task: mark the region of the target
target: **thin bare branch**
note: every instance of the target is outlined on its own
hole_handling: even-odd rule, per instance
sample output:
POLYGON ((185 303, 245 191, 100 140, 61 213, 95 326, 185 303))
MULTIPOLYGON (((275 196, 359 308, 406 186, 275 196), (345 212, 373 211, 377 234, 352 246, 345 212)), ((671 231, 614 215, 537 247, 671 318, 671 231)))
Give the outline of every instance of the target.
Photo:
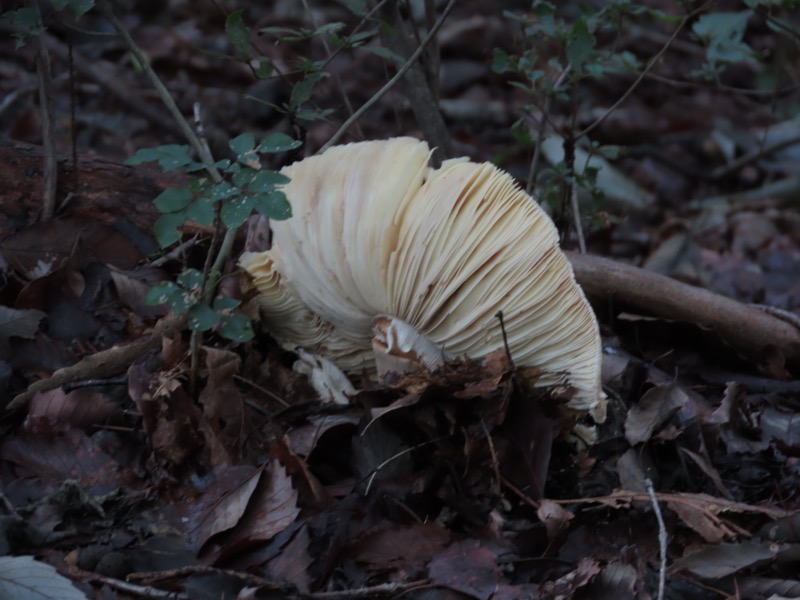
POLYGON ((399 81, 419 59, 427 47, 431 42, 441 27, 455 4, 455 0, 450 0, 434 26, 416 50, 406 62, 400 67, 395 75, 374 95, 349 117, 331 137, 327 143, 321 148, 320 152, 323 152, 330 147, 336 144, 352 125, 399 81))

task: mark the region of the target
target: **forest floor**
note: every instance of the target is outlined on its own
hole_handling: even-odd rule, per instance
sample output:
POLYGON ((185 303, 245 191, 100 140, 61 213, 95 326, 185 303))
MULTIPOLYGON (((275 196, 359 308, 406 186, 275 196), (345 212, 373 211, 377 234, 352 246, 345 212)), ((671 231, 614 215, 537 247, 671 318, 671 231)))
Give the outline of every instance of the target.
MULTIPOLYGON (((133 364, 98 367, 80 381, 37 393, 3 417, 0 452, 0 598, 326 598, 397 597, 411 599, 622 598, 800 598, 800 345, 790 355, 769 344, 742 348, 698 318, 679 322, 652 307, 591 293, 603 340, 603 381, 610 407, 593 445, 574 444, 552 406, 565 400, 552 390, 534 402, 502 361, 457 362, 436 373, 397 378, 360 390, 348 406, 326 404, 291 367, 294 359, 263 334, 242 345, 209 333, 199 356, 201 380, 197 393, 190 389, 189 333, 159 336, 133 364)), ((436 36, 440 64, 437 93, 454 155, 495 163, 526 185, 534 159, 541 160, 533 193, 553 216, 570 251, 580 243, 557 180, 560 138, 591 126, 591 142, 627 149, 600 169, 606 176, 580 187, 582 237, 589 252, 719 294, 771 315, 800 334, 800 56, 796 15, 793 38, 779 35, 761 8, 750 14, 740 38, 763 60, 731 63, 709 80, 698 76, 709 54, 696 35, 697 15, 671 40, 680 20, 660 21, 646 14, 596 36, 599 43, 634 54, 642 67, 666 48, 645 76, 612 72, 582 79, 547 106, 546 135, 557 143, 538 155, 529 139, 538 129, 545 102, 515 84, 523 78, 492 69, 494 49, 516 54, 528 44, 519 23, 486 2, 458 1, 436 36)), ((43 37, 52 64, 55 143, 62 169, 55 219, 40 219, 42 125, 36 71, 36 43, 0 38, 0 275, 0 396, 3 408, 36 381, 105 349, 147 340, 167 310, 144 303, 149 287, 189 266, 202 268, 209 229, 193 228, 199 243, 165 259, 151 231, 158 214, 143 190, 159 191, 182 176, 121 164, 139 149, 186 142, 110 23, 91 12, 75 23, 56 14, 43 37), (92 204, 80 194, 92 187, 92 204)), ((328 33, 276 44, 275 31, 252 36, 253 49, 284 75, 257 80, 250 65, 234 59, 224 20, 234 2, 130 2, 120 18, 186 116, 199 106, 205 137, 215 157, 229 156, 228 140, 246 131, 260 138, 277 131, 302 139, 300 150, 271 156, 265 166, 275 169, 316 152, 395 74, 395 62, 365 48, 334 50, 328 33), (284 114, 303 79, 298 56, 324 62, 323 73, 292 120, 284 114)), ((267 27, 313 30, 340 21, 346 34, 362 21, 338 3, 273 0, 247 9, 245 19, 254 32, 267 27)), ((339 142, 425 135, 400 84, 367 109, 339 142)), ((746 5, 724 1, 702 14, 740 15, 746 5)), ((552 41, 539 47, 542 76, 555 81, 560 73, 544 58, 552 41)), ((411 1, 421 39, 425 34, 425 3, 411 1)), ((680 8, 667 1, 648 3, 680 16, 680 8)), ((562 3, 566 20, 579 17, 573 3, 562 3)), ((511 12, 530 11, 526 2, 505 2, 511 12)), ((380 48, 379 35, 364 42, 380 48)))

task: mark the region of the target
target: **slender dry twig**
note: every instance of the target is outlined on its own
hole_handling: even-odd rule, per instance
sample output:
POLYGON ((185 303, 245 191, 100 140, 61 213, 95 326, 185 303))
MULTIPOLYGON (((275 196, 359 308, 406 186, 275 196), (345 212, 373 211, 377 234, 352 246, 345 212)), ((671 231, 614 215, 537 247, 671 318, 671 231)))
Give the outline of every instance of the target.
POLYGON ((309 598, 316 600, 333 600, 357 598, 366 598, 384 595, 398 598, 400 593, 413 589, 430 585, 429 581, 423 580, 415 580, 406 582, 393 582, 358 588, 347 589, 328 592, 314 592, 309 594, 309 598))
POLYGON ((767 146, 752 151, 712 171, 710 175, 711 180, 721 179, 737 171, 743 167, 756 161, 764 157, 789 147, 800 144, 800 134, 775 142, 767 146))
POLYGON ((544 138, 546 126, 549 119, 549 115, 552 104, 553 98, 571 70, 571 65, 567 64, 553 85, 552 92, 546 96, 544 105, 542 109, 537 132, 537 141, 528 174, 528 180, 526 186, 526 191, 530 196, 532 194, 541 161, 542 149, 542 141, 544 138))
MULTIPOLYGON (((99 59, 91 61, 84 57, 82 53, 74 49, 72 53, 74 67, 80 75, 96 82, 105 90, 130 109, 142 116, 162 130, 180 136, 182 132, 174 121, 161 111, 155 108, 124 83, 125 78, 119 76, 107 62, 99 59)), ((69 49, 66 44, 50 35, 46 35, 44 39, 48 49, 56 57, 65 61, 69 61, 69 49)))
POLYGON ((574 184, 571 188, 571 207, 573 214, 575 228, 580 254, 586 254, 586 245, 580 214, 580 208, 578 200, 578 188, 574 184))
POLYGON ((76 567, 70 567, 68 573, 76 577, 82 581, 90 581, 106 585, 111 588, 133 597, 161 600, 188 600, 189 596, 181 592, 177 592, 173 590, 163 590, 150 586, 145 586, 132 583, 118 579, 83 570, 76 567))
POLYGON ((328 141, 319 151, 322 152, 335 145, 351 126, 401 79, 417 61, 438 32, 455 4, 455 0, 450 0, 434 26, 416 50, 406 62, 400 67, 395 75, 377 92, 347 119, 331 137, 328 141))
POLYGON ((660 562, 659 575, 659 584, 657 600, 663 600, 664 596, 666 576, 667 546, 667 533, 663 517, 655 491, 651 480, 646 477, 645 482, 658 523, 659 533, 658 532, 660 562))
MULTIPOLYGON (((741 205, 766 201, 778 200, 787 205, 800 206, 800 177, 792 176, 774 182, 755 189, 727 195, 706 198, 690 201, 687 207, 696 210, 703 210, 721 207, 728 207, 735 209, 741 205)), ((696 219, 703 219, 702 214, 696 219)))
MULTIPOLYGON (((43 38, 46 33, 34 36, 37 53, 36 61, 40 107, 40 113, 42 125, 43 165, 43 186, 42 193, 43 207, 42 216, 43 220, 51 220, 55 213, 58 177, 57 156, 55 137, 55 121, 54 94, 50 59, 47 47, 43 38)), ((37 14, 37 19, 41 24, 41 16, 38 1, 33 1, 31 6, 37 14)))
POLYGON ((102 11, 112 24, 123 40, 140 67, 177 124, 185 138, 195 151, 211 177, 217 183, 222 181, 222 177, 215 165, 213 158, 180 110, 169 91, 152 68, 147 57, 115 14, 108 2, 101 2, 99 5, 102 11))
MULTIPOLYGON (((431 61, 431 57, 437 53, 435 37, 430 40, 419 61, 412 64, 404 76, 403 86, 405 95, 425 138, 434 149, 431 158, 431 166, 438 167, 443 159, 453 156, 452 141, 438 104, 438 95, 435 90, 438 83, 438 74, 434 79, 433 70, 437 61, 431 61)), ((387 48, 404 60, 413 54, 414 46, 407 31, 406 22, 399 12, 399 0, 393 0, 381 10, 381 15, 386 25, 383 34, 384 43, 387 48)), ((430 30, 435 26, 435 19, 431 19, 430 30)), ((420 43, 418 36, 416 44, 420 43)))
POLYGON ((602 123, 628 98, 644 79, 671 45, 678 35, 689 21, 715 3, 718 0, 710 0, 699 7, 692 11, 683 18, 675 30, 655 56, 651 59, 643 70, 636 79, 615 103, 608 108, 605 112, 592 123, 574 137, 576 141, 582 137, 587 135, 602 123))
MULTIPOLYGON (((214 182, 219 183, 223 179, 208 148, 193 129, 178 107, 169 91, 150 65, 145 55, 116 16, 107 1, 100 4, 105 15, 116 29, 125 42, 129 50, 135 57, 162 101, 165 105, 174 119, 182 133, 195 151, 214 182)), ((227 229, 204 287, 204 299, 209 302, 220 280, 220 274, 232 247, 235 237, 235 229, 227 229)))
POLYGON ((65 384, 90 378, 100 378, 111 377, 126 371, 129 367, 147 352, 158 347, 161 343, 162 337, 169 337, 186 326, 186 317, 173 315, 160 321, 149 336, 143 337, 127 345, 113 347, 88 356, 75 364, 55 371, 49 378, 40 380, 30 385, 26 391, 18 395, 9 403, 7 410, 12 411, 25 408, 36 393, 52 390, 65 384))

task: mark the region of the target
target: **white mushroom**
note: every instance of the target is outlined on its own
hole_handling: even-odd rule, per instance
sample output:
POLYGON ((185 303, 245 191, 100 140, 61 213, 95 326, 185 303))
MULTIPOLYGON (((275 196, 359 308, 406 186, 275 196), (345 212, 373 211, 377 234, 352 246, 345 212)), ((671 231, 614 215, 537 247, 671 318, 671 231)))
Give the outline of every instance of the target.
POLYGON ((378 348, 423 336, 433 344, 419 346, 426 353, 480 358, 504 344, 496 313, 502 310, 512 358, 517 365, 536 367, 540 375, 535 385, 571 384, 575 391, 569 406, 604 420, 606 404, 600 386, 601 343, 595 317, 574 277, 569 262, 559 248, 556 227, 538 205, 507 174, 488 163, 478 164, 462 159, 447 161, 438 170, 428 166, 429 147, 412 137, 335 146, 324 153, 293 164, 282 171, 292 180, 284 189, 294 214, 287 221, 273 222, 273 246, 268 252, 244 254, 240 261, 259 290, 264 323, 268 331, 289 346, 299 346, 326 356, 348 373, 373 368, 373 320, 387 332, 394 318, 402 324, 402 334, 393 332, 395 342, 378 341, 378 348))

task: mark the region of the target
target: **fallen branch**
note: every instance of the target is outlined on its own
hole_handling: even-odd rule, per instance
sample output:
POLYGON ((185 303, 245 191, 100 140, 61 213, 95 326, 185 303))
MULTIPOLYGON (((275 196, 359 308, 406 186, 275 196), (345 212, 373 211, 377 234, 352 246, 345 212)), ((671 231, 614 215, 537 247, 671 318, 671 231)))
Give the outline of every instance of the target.
POLYGON ((616 302, 645 311, 650 315, 670 320, 688 322, 713 331, 738 351, 746 356, 763 361, 777 350, 789 365, 800 368, 800 329, 790 323, 754 306, 746 304, 701 288, 695 287, 653 272, 600 257, 567 252, 578 281, 588 295, 595 297, 612 297, 616 302))
POLYGON ((49 378, 40 380, 30 385, 26 391, 18 395, 8 404, 7 411, 13 411, 25 408, 36 393, 48 391, 69 383, 85 379, 99 379, 114 376, 126 371, 128 367, 149 351, 161 345, 162 337, 170 337, 185 327, 187 317, 172 315, 161 320, 150 334, 126 345, 113 347, 85 357, 76 364, 57 370, 49 378))

